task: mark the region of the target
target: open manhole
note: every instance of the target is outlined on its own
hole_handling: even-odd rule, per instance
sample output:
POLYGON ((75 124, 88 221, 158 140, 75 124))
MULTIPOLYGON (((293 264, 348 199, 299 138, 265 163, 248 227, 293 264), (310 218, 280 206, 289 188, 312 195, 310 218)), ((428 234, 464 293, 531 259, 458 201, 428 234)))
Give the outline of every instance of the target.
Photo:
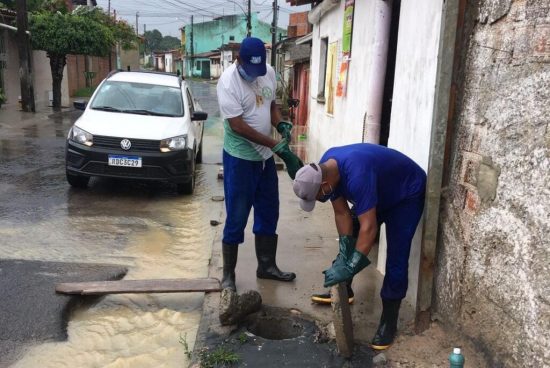
POLYGON ((270 340, 280 340, 296 338, 304 334, 304 326, 292 318, 280 317, 258 316, 259 317, 249 320, 247 327, 248 330, 255 335, 270 340))

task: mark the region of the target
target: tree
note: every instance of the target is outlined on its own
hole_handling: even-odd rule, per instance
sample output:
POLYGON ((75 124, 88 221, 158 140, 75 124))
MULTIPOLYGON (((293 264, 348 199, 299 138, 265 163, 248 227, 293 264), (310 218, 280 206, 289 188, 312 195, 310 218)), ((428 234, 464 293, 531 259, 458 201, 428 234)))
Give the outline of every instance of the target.
POLYGON ((144 32, 144 35, 146 43, 147 50, 151 51, 165 51, 181 47, 181 42, 178 38, 171 36, 162 36, 162 33, 156 29, 144 32))
POLYGON ((77 7, 72 13, 68 13, 63 1, 51 0, 45 2, 41 11, 31 14, 29 26, 33 48, 46 51, 51 67, 53 90, 53 107, 58 110, 61 106, 61 85, 67 54, 98 56, 105 56, 109 54, 116 42, 120 42, 123 48, 131 48, 136 39, 133 29, 127 23, 113 20, 99 8, 77 7))
POLYGON ((181 47, 181 43, 180 39, 177 38, 172 36, 164 36, 161 43, 159 48, 160 50, 165 51, 175 49, 181 47))
POLYGON ((163 39, 161 32, 156 29, 153 29, 155 30, 145 32, 144 35, 148 51, 155 51, 160 50, 160 45, 163 39))

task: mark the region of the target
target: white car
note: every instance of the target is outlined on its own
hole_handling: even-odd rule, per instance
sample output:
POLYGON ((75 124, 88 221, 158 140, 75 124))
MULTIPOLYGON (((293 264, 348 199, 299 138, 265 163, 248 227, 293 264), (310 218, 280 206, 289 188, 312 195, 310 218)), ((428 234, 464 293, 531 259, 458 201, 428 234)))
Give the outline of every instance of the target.
POLYGON ((67 137, 66 152, 66 176, 69 184, 75 187, 86 187, 91 176, 167 181, 177 184, 177 193, 192 194, 195 186, 195 164, 202 161, 202 142, 204 123, 207 117, 193 97, 187 83, 180 77, 174 74, 150 72, 129 72, 121 71, 110 74, 98 87, 88 103, 75 101, 74 107, 85 111, 71 128, 67 137))

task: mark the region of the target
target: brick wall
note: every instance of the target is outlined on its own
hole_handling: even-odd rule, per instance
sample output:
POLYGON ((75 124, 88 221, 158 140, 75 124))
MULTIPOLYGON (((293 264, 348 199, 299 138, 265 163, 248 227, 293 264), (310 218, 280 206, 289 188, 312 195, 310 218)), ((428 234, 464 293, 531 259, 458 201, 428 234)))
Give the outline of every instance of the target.
POLYGON ((300 37, 310 33, 312 29, 312 25, 309 24, 307 16, 308 16, 308 12, 302 12, 300 13, 289 14, 289 18, 288 35, 290 37, 300 37))
MULTIPOLYGON (((69 95, 73 97, 76 91, 86 87, 86 83, 84 71, 85 71, 85 56, 81 55, 67 55, 67 70, 69 91, 69 95)), ((92 85, 95 87, 109 74, 109 57, 91 57, 91 71, 96 73, 95 77, 92 81, 92 85)), ((111 61, 112 69, 115 69, 116 65, 116 57, 113 53, 111 61)))

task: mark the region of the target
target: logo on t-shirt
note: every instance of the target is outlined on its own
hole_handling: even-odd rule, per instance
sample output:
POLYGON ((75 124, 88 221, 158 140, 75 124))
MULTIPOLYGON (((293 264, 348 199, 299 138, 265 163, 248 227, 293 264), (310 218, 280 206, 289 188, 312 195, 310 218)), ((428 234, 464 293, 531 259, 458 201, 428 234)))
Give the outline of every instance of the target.
POLYGON ((260 64, 261 62, 261 56, 252 56, 250 60, 251 63, 254 64, 260 64))
POLYGON ((273 93, 272 89, 266 86, 262 88, 262 95, 264 98, 271 99, 273 94, 273 93))

